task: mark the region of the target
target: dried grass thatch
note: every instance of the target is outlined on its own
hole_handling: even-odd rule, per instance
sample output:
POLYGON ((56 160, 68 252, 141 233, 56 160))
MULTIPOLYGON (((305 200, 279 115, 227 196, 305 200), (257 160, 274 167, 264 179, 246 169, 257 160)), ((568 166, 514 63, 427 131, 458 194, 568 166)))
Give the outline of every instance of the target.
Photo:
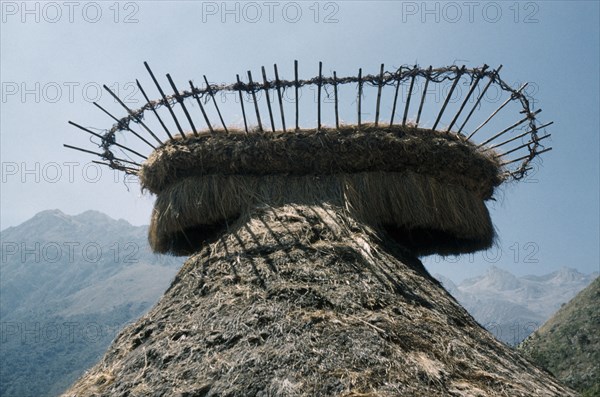
POLYGON ((419 255, 432 253, 457 254, 488 248, 493 242, 494 232, 484 200, 491 198, 495 187, 501 183, 500 166, 491 153, 483 151, 456 135, 408 127, 363 127, 349 126, 333 130, 304 130, 293 133, 216 133, 170 141, 152 153, 141 169, 140 178, 143 187, 158 195, 151 223, 150 241, 154 251, 187 254, 197 251, 204 241, 214 236, 256 205, 267 204, 276 206, 291 203, 312 205, 327 202, 344 208, 354 217, 374 227, 383 228, 419 255))
POLYGON ((366 172, 362 173, 315 176, 266 176, 214 175, 189 177, 171 185, 159 194, 156 200, 149 231, 149 241, 154 251, 181 254, 190 254, 198 250, 202 243, 223 231, 239 217, 260 205, 310 204, 315 205, 326 202, 343 208, 354 217, 374 227, 385 228, 391 234, 418 255, 434 253, 455 254, 474 251, 487 248, 492 244, 495 234, 488 211, 482 199, 458 185, 445 184, 432 177, 414 173, 366 172))
POLYGON ((461 185, 477 194, 483 199, 488 199, 492 196, 494 188, 502 182, 499 163, 494 157, 495 152, 478 148, 458 135, 406 126, 379 127, 364 125, 358 126, 343 126, 338 129, 304 130, 284 133, 254 132, 245 134, 241 131, 206 133, 199 137, 189 136, 185 139, 173 139, 154 151, 143 165, 139 174, 142 187, 156 194, 187 176, 219 174, 228 175, 324 175, 378 171, 402 172, 409 170, 461 185))
POLYGON ((277 208, 259 207, 244 215, 219 240, 209 244, 188 260, 163 298, 148 314, 122 331, 100 362, 73 385, 64 396, 291 396, 575 396, 547 373, 534 366, 483 329, 426 271, 420 262, 401 246, 350 217, 344 209, 330 206, 287 205, 277 208))

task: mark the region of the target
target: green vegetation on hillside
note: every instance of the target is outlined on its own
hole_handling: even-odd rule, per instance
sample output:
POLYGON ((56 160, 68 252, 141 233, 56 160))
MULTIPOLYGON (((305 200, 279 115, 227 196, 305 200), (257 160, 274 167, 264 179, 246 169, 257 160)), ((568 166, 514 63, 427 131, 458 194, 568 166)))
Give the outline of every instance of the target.
POLYGON ((581 392, 584 397, 600 396, 600 278, 596 278, 590 285, 564 306, 549 320, 520 345, 519 349, 534 362, 548 370, 564 383, 572 388, 581 392))

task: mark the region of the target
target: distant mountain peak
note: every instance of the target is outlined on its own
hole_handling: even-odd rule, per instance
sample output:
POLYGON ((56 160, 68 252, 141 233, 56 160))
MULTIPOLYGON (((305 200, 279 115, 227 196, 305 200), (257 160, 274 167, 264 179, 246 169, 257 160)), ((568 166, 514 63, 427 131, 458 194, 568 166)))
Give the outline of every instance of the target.
POLYGON ((512 273, 504 269, 498 267, 494 265, 491 265, 487 270, 486 274, 491 275, 501 274, 504 275, 511 275, 512 277, 512 273))
POLYGON ((19 225, 15 226, 9 229, 17 230, 22 229, 27 229, 31 228, 32 231, 36 231, 40 229, 45 229, 51 225, 55 225, 69 223, 73 223, 72 217, 58 209, 50 209, 48 210, 40 211, 32 217, 19 225))
POLYGON ((35 216, 44 215, 66 215, 64 212, 59 209, 46 209, 48 210, 43 210, 37 213, 35 216))
POLYGON ((70 217, 59 209, 47 209, 49 210, 44 210, 39 212, 36 214, 31 218, 30 219, 42 218, 57 217, 63 218, 64 217, 70 217))
POLYGON ((563 267, 555 272, 555 276, 553 278, 555 281, 560 283, 580 280, 586 277, 585 275, 577 271, 576 269, 568 267, 563 267))
POLYGON ((520 283, 517 277, 511 273, 505 270, 499 268, 495 266, 490 266, 483 280, 487 284, 491 287, 501 291, 516 289, 520 287, 520 283))
POLYGON ((58 225, 70 224, 74 226, 83 224, 90 226, 97 226, 110 224, 121 227, 133 227, 128 221, 121 219, 117 220, 102 212, 95 210, 88 210, 76 215, 70 215, 65 213, 59 209, 47 209, 39 212, 21 224, 8 228, 12 231, 17 230, 22 230, 25 228, 30 228, 36 232, 52 229, 58 225))
POLYGON ((558 271, 558 273, 565 274, 570 274, 575 273, 580 274, 577 269, 570 267, 566 266, 562 266, 558 271))
POLYGON ((442 283, 443 287, 452 294, 456 292, 458 289, 457 285, 450 279, 441 274, 437 273, 432 276, 442 283))
POLYGON ((83 222, 112 222, 125 221, 121 219, 117 220, 102 212, 94 210, 87 210, 77 215, 73 216, 73 218, 83 222))

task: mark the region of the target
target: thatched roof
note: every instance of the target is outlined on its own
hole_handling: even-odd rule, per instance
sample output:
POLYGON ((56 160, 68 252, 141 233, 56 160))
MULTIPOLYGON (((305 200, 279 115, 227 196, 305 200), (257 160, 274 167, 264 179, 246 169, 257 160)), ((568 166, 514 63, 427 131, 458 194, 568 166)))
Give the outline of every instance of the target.
POLYGON ((353 216, 375 228, 384 229, 417 254, 456 254, 470 252, 491 247, 495 233, 484 201, 492 197, 494 189, 502 182, 501 168, 492 151, 481 149, 457 135, 402 126, 382 127, 364 126, 344 126, 339 129, 304 130, 284 133, 213 133, 173 140, 154 151, 139 171, 142 187, 158 195, 150 229, 150 244, 155 251, 188 254, 197 251, 205 241, 215 237, 230 224, 257 205, 310 204, 330 203, 348 209, 353 216))
POLYGON ((353 218, 342 208, 325 205, 285 205, 280 207, 258 206, 243 216, 215 241, 205 246, 187 261, 162 299, 148 314, 122 331, 102 359, 63 395, 68 396, 307 396, 326 395, 349 396, 568 396, 576 395, 485 331, 426 271, 421 263, 406 249, 353 218))
POLYGON ((263 83, 255 83, 248 71, 248 82, 223 85, 190 86, 190 91, 179 91, 170 75, 166 76, 175 94, 166 96, 148 65, 144 64, 163 99, 151 102, 138 82, 147 104, 133 111, 105 86, 107 90, 128 112, 121 120, 94 104, 118 122, 103 135, 71 122, 74 126, 100 139, 101 153, 69 145, 64 146, 101 157, 109 167, 139 176, 142 187, 157 195, 149 233, 150 245, 156 251, 192 255, 158 305, 147 315, 121 333, 102 360, 73 386, 65 395, 266 396, 344 395, 349 396, 497 396, 568 396, 573 394, 484 331, 424 269, 417 255, 466 253, 487 248, 494 242, 494 230, 485 203, 504 180, 523 178, 535 157, 549 150, 539 143, 550 135, 538 136, 537 117, 524 93, 509 86, 497 75, 500 69, 453 67, 435 68, 404 67, 386 73, 382 64, 378 75, 323 76, 320 62, 318 77, 301 80, 294 62, 294 80, 280 80, 275 64, 275 80, 268 81, 263 67, 263 83), (463 130, 492 83, 510 97, 467 136, 463 130), (429 84, 443 84, 446 80, 453 83, 431 127, 418 128, 429 84), (317 87, 317 125, 314 130, 299 127, 299 88, 308 86, 317 87), (245 131, 228 128, 214 96, 218 93, 238 93, 245 131), (357 84, 357 125, 340 125, 338 85, 357 84), (519 105, 519 120, 498 132, 486 131, 478 144, 471 139, 510 101, 519 105), (441 121, 454 89, 462 79, 469 82, 470 89, 444 128, 441 121), (322 126, 321 91, 329 86, 334 90, 335 129, 322 126), (366 85, 377 89, 374 124, 362 122, 361 98, 366 85), (295 128, 287 128, 281 92, 287 88, 295 90, 295 128), (389 123, 380 124, 381 95, 385 86, 396 87, 389 123), (407 122, 414 80, 425 80, 414 126, 407 122), (400 84, 411 81, 402 117, 394 121, 400 84), (265 91, 271 132, 263 128, 256 94, 265 91), (211 98, 223 129, 215 129, 202 103, 211 98), (202 131, 186 106, 195 100, 209 131, 202 131), (145 151, 119 143, 119 131, 143 141, 145 151), (243 95, 251 95, 257 124, 254 129, 245 112, 243 95), (166 141, 153 132, 145 113, 151 111, 168 137, 166 141), (281 131, 276 125, 268 93, 278 96, 281 131), (192 130, 186 134, 172 109, 178 103, 192 130), (180 133, 171 133, 158 111, 168 111, 180 133), (529 130, 498 143, 499 138, 525 124, 529 130), (472 106, 466 104, 482 80, 488 80, 472 106), (135 131, 140 127, 150 134, 145 137, 135 131), (131 159, 129 154, 144 159, 141 164, 131 159), (128 151, 118 158, 113 150, 128 151))

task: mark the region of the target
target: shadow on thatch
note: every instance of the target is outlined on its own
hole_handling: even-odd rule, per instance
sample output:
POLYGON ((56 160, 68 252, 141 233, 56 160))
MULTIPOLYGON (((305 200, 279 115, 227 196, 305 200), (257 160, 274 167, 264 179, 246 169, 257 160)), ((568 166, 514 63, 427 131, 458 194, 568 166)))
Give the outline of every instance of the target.
POLYGON ((574 394, 492 337, 428 274, 421 263, 404 248, 348 216, 345 210, 331 206, 286 205, 278 208, 260 207, 243 216, 224 234, 188 260, 159 304, 135 324, 122 331, 102 360, 64 395, 90 396, 95 395, 126 396, 159 395, 180 396, 308 396, 325 395, 360 396, 570 396, 574 394))

